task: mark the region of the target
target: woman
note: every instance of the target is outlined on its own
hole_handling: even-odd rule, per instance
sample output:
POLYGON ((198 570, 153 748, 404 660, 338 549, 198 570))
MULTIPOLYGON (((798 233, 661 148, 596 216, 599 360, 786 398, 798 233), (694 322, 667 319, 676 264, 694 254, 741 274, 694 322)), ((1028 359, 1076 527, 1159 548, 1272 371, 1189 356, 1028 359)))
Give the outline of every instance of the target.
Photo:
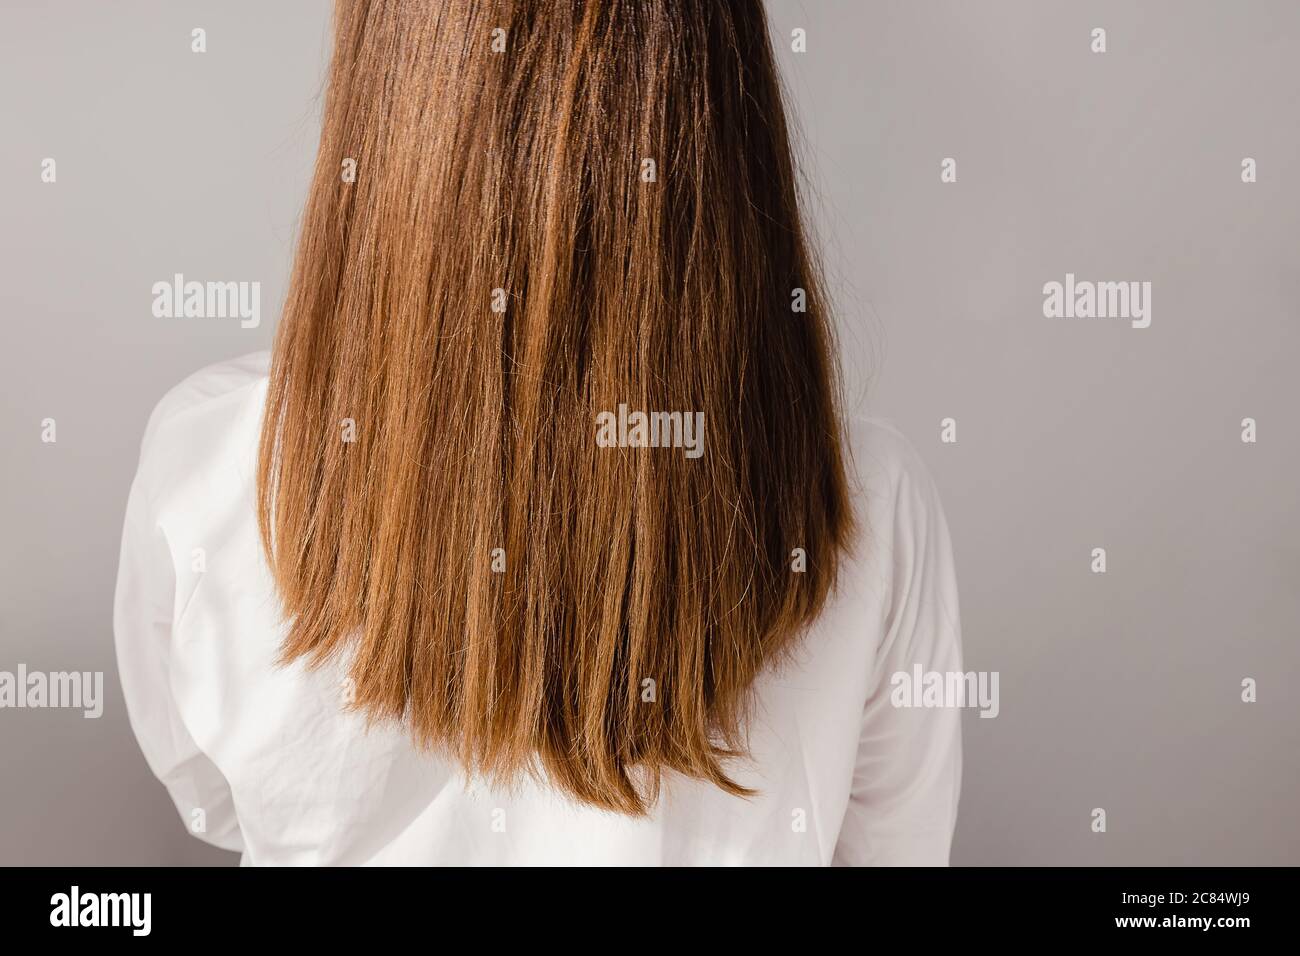
POLYGON ((891 674, 960 670, 957 602, 947 532, 932 482, 906 441, 884 426, 841 418, 829 319, 799 215, 790 152, 764 14, 758 0, 594 0, 481 3, 459 0, 340 0, 321 146, 275 351, 202 370, 164 397, 149 422, 126 520, 115 622, 121 677, 137 737, 193 833, 254 863, 946 864, 960 780, 960 712, 892 706, 891 674))

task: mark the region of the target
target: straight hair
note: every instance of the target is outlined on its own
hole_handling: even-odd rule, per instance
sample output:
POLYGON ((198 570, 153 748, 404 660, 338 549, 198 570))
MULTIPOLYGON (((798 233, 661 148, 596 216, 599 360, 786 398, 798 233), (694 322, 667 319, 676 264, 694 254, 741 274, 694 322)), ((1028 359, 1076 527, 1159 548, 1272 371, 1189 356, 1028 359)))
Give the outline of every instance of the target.
POLYGON ((271 367, 257 470, 260 534, 288 623, 280 662, 345 660, 357 709, 374 721, 397 721, 417 743, 502 786, 532 776, 586 804, 635 816, 649 812, 669 771, 746 796, 725 765, 743 756, 756 677, 794 648, 831 593, 851 531, 832 334, 804 227, 774 57, 760 0, 339 0, 320 146, 271 367), (701 454, 636 441, 598 442, 600 416, 623 406, 646 413, 679 412, 703 424, 701 454))

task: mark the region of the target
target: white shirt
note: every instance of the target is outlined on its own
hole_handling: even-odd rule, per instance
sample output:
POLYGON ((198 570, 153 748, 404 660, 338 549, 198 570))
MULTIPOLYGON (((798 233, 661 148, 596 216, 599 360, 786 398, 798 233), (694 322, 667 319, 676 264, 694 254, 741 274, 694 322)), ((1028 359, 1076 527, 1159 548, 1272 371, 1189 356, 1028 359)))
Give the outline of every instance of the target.
POLYGON ((650 817, 635 819, 578 805, 541 783, 524 783, 511 793, 467 781, 455 764, 417 751, 400 726, 365 727, 363 718, 343 710, 346 682, 340 665, 317 671, 274 663, 285 630, 255 522, 255 462, 266 386, 267 352, 207 367, 164 396, 149 420, 126 514, 114 619, 118 663, 130 720, 150 767, 167 787, 188 830, 214 845, 241 852, 244 864, 743 864, 946 865, 961 786, 960 709, 894 705, 909 696, 891 694, 893 674, 961 671, 957 592, 948 532, 933 482, 911 445, 887 425, 862 420, 851 425, 854 499, 862 530, 835 595, 801 644, 795 661, 758 679, 756 712, 749 728, 751 760, 730 764, 733 778, 760 791, 747 800, 670 772, 650 817))

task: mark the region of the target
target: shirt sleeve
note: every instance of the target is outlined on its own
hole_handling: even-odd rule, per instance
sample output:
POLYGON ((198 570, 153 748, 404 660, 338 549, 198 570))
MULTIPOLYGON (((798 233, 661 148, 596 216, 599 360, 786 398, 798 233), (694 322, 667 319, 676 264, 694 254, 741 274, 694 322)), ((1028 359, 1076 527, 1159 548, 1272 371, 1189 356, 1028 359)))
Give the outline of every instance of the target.
POLYGON ((175 569, 166 537, 154 516, 146 478, 147 464, 159 414, 156 410, 146 430, 139 468, 131 486, 126 512, 115 595, 114 630, 117 661, 129 720, 150 768, 166 787, 188 831, 200 839, 226 850, 243 851, 243 843, 229 785, 216 765, 199 748, 185 726, 171 688, 170 671, 175 585, 175 569))
POLYGON ((911 463, 900 475, 895 490, 892 526, 870 528, 871 547, 882 549, 880 562, 890 581, 883 631, 863 713, 851 795, 834 854, 835 866, 947 866, 956 819, 961 779, 961 708, 946 701, 944 706, 916 706, 921 691, 912 689, 918 675, 962 673, 958 600, 952 550, 947 525, 933 480, 909 446, 911 463))

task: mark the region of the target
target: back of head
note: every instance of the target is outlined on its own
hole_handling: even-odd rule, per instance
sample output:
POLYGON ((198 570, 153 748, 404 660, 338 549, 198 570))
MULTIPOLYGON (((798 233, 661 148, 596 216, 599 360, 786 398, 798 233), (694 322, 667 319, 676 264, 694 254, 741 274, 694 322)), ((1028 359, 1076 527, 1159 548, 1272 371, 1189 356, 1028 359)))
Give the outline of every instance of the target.
POLYGON ((340 0, 320 151, 272 366, 259 473, 261 532, 290 623, 283 658, 317 663, 346 651, 359 709, 375 719, 404 721, 415 739, 500 782, 534 771, 578 800, 624 813, 645 813, 667 769, 741 793, 724 766, 743 746, 747 708, 756 676, 795 644, 831 590, 850 528, 830 334, 800 219, 779 88, 760 0, 340 0))

